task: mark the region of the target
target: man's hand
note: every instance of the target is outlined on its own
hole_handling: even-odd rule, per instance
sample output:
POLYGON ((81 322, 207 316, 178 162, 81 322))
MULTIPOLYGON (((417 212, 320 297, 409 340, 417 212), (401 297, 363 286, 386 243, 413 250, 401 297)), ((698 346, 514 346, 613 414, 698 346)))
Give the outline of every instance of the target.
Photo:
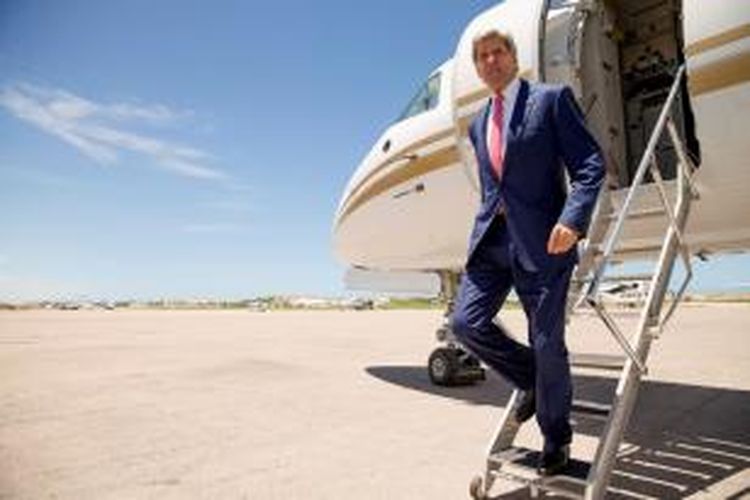
POLYGON ((547 245, 547 250, 549 254, 561 254, 566 252, 579 240, 579 234, 574 230, 558 222, 554 227, 550 235, 547 245))

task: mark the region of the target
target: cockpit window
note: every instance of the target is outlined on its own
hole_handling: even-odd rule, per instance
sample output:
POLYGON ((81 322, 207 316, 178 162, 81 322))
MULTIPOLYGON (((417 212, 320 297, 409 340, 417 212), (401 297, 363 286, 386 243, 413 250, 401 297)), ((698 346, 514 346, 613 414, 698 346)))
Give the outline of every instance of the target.
POLYGON ((426 83, 422 86, 401 115, 398 120, 400 121, 416 115, 434 108, 437 106, 439 97, 441 74, 437 73, 430 77, 426 83))

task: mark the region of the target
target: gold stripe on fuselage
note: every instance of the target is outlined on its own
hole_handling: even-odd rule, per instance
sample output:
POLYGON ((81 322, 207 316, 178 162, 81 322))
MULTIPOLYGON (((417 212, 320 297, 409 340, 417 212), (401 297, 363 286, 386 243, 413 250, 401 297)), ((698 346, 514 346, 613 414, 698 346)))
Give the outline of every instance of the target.
POLYGON ((355 196, 350 196, 348 204, 344 209, 339 219, 339 224, 358 207, 387 190, 420 176, 449 166, 459 161, 457 147, 453 144, 425 156, 417 158, 408 162, 405 166, 398 168, 379 179, 368 184, 355 196))
MULTIPOLYGON (((339 219, 339 225, 346 215, 352 211, 351 207, 365 191, 370 191, 366 187, 367 183, 376 175, 386 168, 394 163, 408 158, 411 154, 416 154, 419 149, 430 145, 435 142, 453 136, 453 129, 449 128, 424 138, 405 147, 366 174, 359 182, 356 187, 352 189, 342 205, 342 213, 339 219)), ((356 203, 358 207, 362 203, 356 203)))
MULTIPOLYGON (((357 208, 383 192, 432 171, 447 167, 453 162, 459 162, 457 146, 453 145, 412 161, 388 174, 381 179, 368 184, 371 178, 386 167, 425 146, 454 134, 454 128, 449 128, 414 143, 405 148, 366 175, 346 199, 341 215, 338 220, 338 225, 357 208)), ((750 53, 746 52, 710 63, 690 72, 688 82, 691 96, 696 96, 750 81, 750 53)), ((750 25, 742 25, 725 32, 698 41, 686 47, 685 52, 689 57, 750 37, 750 25)), ((475 103, 490 96, 490 90, 482 89, 458 98, 455 103, 458 109, 475 103)), ((472 114, 459 118, 458 123, 460 138, 464 136, 475 115, 472 114)), ((519 74, 526 79, 532 73, 529 69, 519 74)))
POLYGON ((486 88, 481 89, 461 97, 456 100, 456 107, 460 108, 473 103, 479 100, 489 98, 491 91, 486 88))
POLYGON ((697 70, 690 73, 688 82, 691 95, 695 96, 720 90, 739 84, 750 81, 750 52, 745 52, 737 55, 731 56, 715 62, 706 64, 697 70))
POLYGON ((744 24, 736 27, 716 35, 705 38, 695 42, 687 46, 684 51, 686 56, 690 57, 733 42, 745 38, 750 37, 750 24, 744 24))

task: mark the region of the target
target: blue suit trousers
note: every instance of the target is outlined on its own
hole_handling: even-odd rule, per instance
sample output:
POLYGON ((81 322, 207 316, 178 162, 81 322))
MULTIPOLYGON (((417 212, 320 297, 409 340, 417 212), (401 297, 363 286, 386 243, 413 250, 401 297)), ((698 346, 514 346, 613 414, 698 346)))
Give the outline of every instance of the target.
POLYGON ((545 438, 545 451, 552 451, 570 442, 572 433, 569 421, 572 398, 571 375, 564 335, 565 325, 565 307, 572 268, 572 264, 534 272, 526 271, 515 256, 503 215, 497 217, 470 258, 463 276, 452 319, 453 332, 464 347, 518 388, 523 390, 536 389, 537 421, 545 438), (511 287, 514 287, 527 317, 528 329, 528 346, 511 338, 502 326, 493 321, 509 294, 511 287))

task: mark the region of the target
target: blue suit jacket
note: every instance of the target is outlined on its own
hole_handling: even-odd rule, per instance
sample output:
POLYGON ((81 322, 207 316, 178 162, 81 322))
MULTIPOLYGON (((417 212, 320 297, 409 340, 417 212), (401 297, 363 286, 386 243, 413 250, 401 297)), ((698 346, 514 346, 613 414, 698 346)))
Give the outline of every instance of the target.
POLYGON ((501 206, 505 209, 512 253, 526 270, 533 272, 575 263, 577 258, 576 246, 563 255, 549 255, 546 250, 548 238, 555 223, 560 222, 582 234, 586 232, 599 190, 604 178, 604 164, 600 149, 595 140, 585 127, 584 119, 569 87, 534 83, 521 80, 506 142, 502 177, 499 182, 491 166, 486 140, 487 115, 490 111, 489 102, 473 122, 469 131, 478 162, 481 191, 481 204, 470 240, 468 259, 469 263, 501 206), (570 185, 566 186, 564 168, 568 174, 570 185))

